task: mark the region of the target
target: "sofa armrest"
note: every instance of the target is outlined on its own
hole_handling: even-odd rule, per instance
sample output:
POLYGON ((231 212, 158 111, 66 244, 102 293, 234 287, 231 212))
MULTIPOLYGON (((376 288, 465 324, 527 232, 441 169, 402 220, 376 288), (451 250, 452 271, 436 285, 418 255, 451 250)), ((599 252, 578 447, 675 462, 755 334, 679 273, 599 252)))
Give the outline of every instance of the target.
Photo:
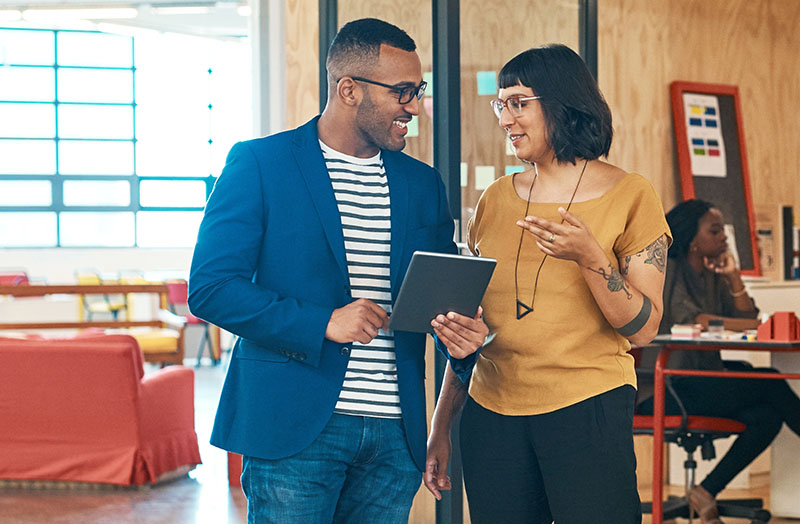
POLYGON ((141 436, 145 440, 161 434, 190 430, 194 431, 194 373, 192 369, 178 365, 165 368, 144 376, 141 382, 140 414, 141 426, 141 436))

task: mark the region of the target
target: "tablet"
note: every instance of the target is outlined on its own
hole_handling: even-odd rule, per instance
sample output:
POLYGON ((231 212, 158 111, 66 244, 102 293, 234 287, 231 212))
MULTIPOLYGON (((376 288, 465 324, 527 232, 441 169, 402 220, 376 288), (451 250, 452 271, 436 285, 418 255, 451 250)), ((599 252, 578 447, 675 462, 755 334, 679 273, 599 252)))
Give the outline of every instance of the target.
POLYGON ((433 333, 433 328, 430 323, 437 315, 452 311, 470 317, 475 316, 496 265, 496 259, 479 257, 416 251, 413 255, 392 311, 389 322, 389 328, 396 331, 407 331, 425 333, 433 333))

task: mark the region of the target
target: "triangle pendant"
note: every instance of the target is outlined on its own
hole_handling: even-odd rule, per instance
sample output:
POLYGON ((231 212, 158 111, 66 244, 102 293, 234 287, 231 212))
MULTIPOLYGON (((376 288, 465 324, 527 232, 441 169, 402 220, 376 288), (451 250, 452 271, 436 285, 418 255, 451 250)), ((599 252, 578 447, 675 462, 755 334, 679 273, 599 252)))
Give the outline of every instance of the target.
POLYGON ((516 316, 517 320, 521 319, 525 316, 533 311, 533 308, 523 303, 519 300, 517 300, 516 316))

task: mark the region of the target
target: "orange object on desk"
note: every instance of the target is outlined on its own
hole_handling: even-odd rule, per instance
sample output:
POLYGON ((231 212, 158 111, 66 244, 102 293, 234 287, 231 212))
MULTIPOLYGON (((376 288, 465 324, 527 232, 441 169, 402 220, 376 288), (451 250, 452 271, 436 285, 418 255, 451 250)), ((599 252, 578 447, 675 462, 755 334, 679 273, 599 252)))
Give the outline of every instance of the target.
POLYGON ((800 340, 800 321, 793 312, 776 312, 765 322, 758 327, 757 334, 757 340, 762 341, 787 342, 800 340))

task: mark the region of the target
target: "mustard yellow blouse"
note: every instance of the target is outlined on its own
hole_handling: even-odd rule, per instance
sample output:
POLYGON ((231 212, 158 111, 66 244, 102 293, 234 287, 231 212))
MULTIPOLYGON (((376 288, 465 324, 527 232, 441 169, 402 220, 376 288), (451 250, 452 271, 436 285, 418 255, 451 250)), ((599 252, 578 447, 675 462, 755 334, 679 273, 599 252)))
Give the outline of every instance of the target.
MULTIPOLYGON (((608 323, 596 303, 576 263, 548 257, 541 269, 533 312, 517 321, 514 282, 514 264, 521 231, 515 222, 524 216, 526 201, 518 196, 513 186, 513 176, 509 175, 497 180, 484 191, 468 227, 468 244, 473 253, 498 259, 498 263, 483 300, 484 319, 494 337, 480 352, 468 393, 483 407, 504 415, 528 415, 546 413, 568 406, 626 384, 636 386, 633 358, 629 355, 630 343, 608 323)), ((648 180, 631 172, 601 197, 572 204, 570 211, 587 224, 614 267, 618 269, 618 258, 638 253, 664 234, 670 234, 661 202, 648 180)), ((530 305, 537 269, 543 256, 530 234, 523 236, 518 272, 520 301, 530 305)), ((528 214, 560 222, 557 209, 567 203, 540 203, 532 202, 528 214)))

